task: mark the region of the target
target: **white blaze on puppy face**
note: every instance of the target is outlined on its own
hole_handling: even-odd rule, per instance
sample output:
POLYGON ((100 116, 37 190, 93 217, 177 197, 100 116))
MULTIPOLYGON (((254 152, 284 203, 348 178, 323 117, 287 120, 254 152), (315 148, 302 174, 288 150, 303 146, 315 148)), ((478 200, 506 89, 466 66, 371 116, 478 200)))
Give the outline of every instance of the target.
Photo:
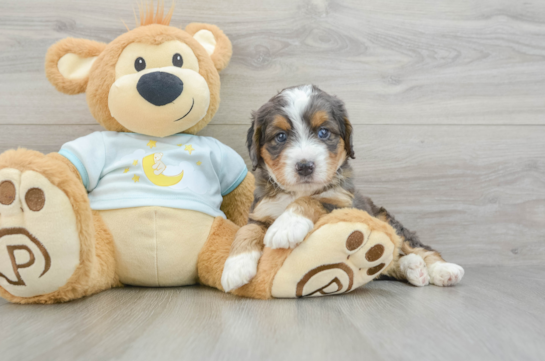
POLYGON ((290 135, 292 138, 290 144, 284 151, 283 157, 285 165, 284 170, 284 178, 288 187, 305 188, 310 190, 313 188, 320 188, 323 184, 328 182, 328 162, 329 152, 326 145, 318 139, 308 124, 303 118, 304 113, 308 108, 311 102, 313 94, 313 89, 311 85, 307 85, 286 90, 282 94, 287 104, 283 109, 292 123, 293 128, 290 135), (296 163, 303 162, 313 162, 315 166, 314 172, 305 179, 306 183, 302 183, 299 175, 296 170, 296 163))

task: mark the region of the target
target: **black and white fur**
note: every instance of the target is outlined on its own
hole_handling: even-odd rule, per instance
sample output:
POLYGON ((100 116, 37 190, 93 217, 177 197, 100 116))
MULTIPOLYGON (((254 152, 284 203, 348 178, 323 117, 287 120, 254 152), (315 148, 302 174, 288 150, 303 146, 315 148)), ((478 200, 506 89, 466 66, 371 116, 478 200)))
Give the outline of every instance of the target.
POLYGON ((247 144, 256 175, 255 198, 247 228, 239 231, 242 239, 228 258, 222 279, 223 286, 226 291, 237 288, 250 281, 255 274, 263 245, 272 248, 292 248, 297 246, 313 228, 315 213, 327 213, 337 208, 356 208, 389 223, 396 231, 402 240, 399 261, 387 271, 386 275, 400 280, 405 280, 416 286, 424 286, 430 283, 440 286, 450 286, 458 283, 464 275, 463 268, 455 264, 446 262, 437 251, 421 243, 417 235, 407 229, 384 209, 375 205, 370 198, 362 196, 355 188, 348 159, 354 156, 352 144, 352 128, 343 102, 312 85, 304 85, 284 89, 253 114, 253 121, 248 133, 247 144))

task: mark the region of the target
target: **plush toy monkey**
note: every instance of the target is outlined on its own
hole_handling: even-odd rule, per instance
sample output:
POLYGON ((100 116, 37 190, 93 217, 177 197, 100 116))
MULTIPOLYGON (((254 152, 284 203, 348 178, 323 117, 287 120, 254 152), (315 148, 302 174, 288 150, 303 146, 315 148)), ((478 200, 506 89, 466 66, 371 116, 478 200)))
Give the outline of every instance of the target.
MULTIPOLYGON (((195 135, 208 124, 218 109, 220 88, 219 72, 228 65, 232 52, 230 41, 217 26, 192 23, 183 30, 169 25, 172 10, 165 15, 159 6, 156 13, 149 9, 141 17, 141 25, 123 34, 109 44, 81 39, 67 38, 53 45, 46 55, 46 76, 58 90, 67 94, 86 93, 89 110, 106 131, 93 133, 63 145, 59 152, 46 155, 26 149, 10 150, 0 155, 0 296, 14 303, 51 303, 68 301, 122 285, 157 286, 179 286, 199 283, 220 289, 223 268, 239 226, 246 224, 249 208, 253 200, 254 179, 237 153, 213 138, 195 135)), ((369 269, 384 264, 387 269, 397 253, 395 232, 387 224, 356 210, 334 211, 320 220, 304 242, 295 249, 265 249, 257 269, 247 271, 254 276, 250 283, 233 291, 235 295, 257 298, 316 296, 348 292, 376 277, 369 269), (370 259, 366 252, 379 243, 384 252, 370 259)))

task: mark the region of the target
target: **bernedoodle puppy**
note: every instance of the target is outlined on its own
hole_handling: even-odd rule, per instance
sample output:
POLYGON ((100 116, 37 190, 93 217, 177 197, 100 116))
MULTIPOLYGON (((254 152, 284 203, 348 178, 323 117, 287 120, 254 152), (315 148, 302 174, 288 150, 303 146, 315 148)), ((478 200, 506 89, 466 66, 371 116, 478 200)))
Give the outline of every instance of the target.
POLYGON ((406 280, 416 286, 424 286, 430 283, 439 286, 450 286, 459 283, 464 274, 463 268, 458 265, 446 262, 437 251, 421 243, 417 235, 406 228, 383 208, 375 205, 370 198, 362 196, 355 188, 348 159, 354 157, 352 142, 352 129, 343 101, 311 85, 303 85, 282 90, 253 114, 252 125, 248 132, 247 143, 256 177, 255 199, 252 206, 248 224, 239 230, 233 244, 222 275, 222 285, 226 292, 247 284, 256 275, 257 265, 264 246, 272 248, 293 248, 303 241, 320 217, 338 208, 357 208, 390 224, 402 239, 399 261, 384 274, 400 280, 406 280))

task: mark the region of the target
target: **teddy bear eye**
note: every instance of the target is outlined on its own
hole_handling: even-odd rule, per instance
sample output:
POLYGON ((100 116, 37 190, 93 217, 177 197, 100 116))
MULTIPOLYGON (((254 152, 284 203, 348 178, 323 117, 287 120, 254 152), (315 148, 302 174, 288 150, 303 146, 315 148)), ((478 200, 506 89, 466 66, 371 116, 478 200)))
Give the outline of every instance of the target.
POLYGON ((134 65, 135 69, 139 72, 145 69, 146 68, 146 64, 145 60, 141 57, 138 57, 135 61, 134 65))
POLYGON ((174 66, 178 67, 182 67, 183 65, 183 60, 182 56, 178 53, 177 53, 173 55, 172 62, 174 66))

